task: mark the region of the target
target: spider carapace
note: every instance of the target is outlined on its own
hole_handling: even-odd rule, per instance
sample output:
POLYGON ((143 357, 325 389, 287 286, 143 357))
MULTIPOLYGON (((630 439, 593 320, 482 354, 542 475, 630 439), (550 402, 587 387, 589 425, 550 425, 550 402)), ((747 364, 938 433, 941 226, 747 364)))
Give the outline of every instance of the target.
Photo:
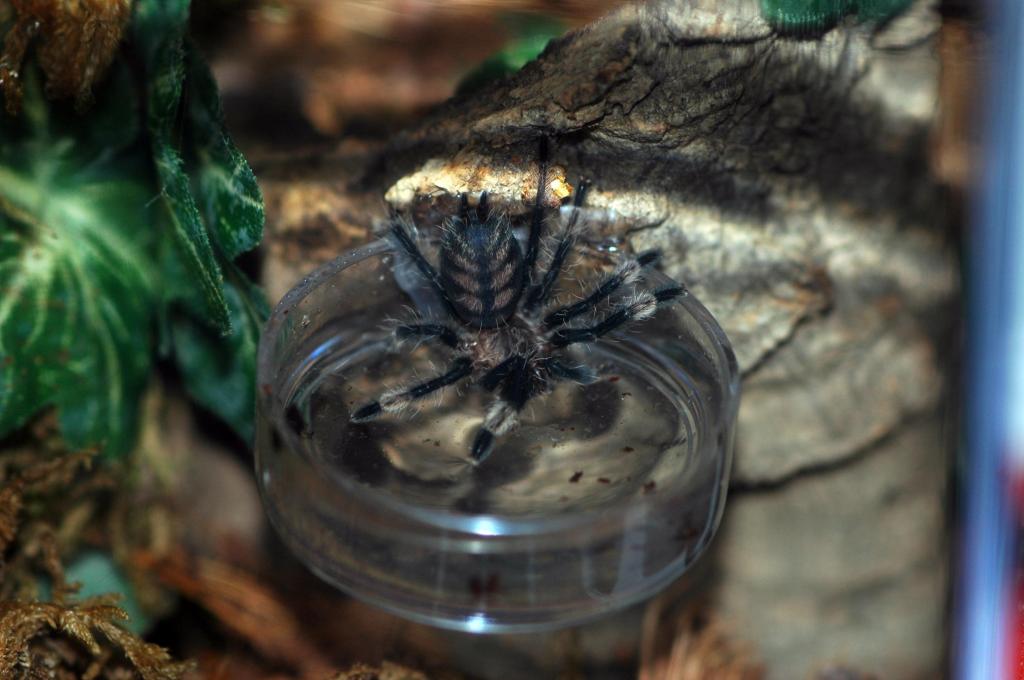
POLYGON ((552 305, 557 282, 571 260, 584 227, 580 215, 588 184, 579 181, 561 231, 549 237, 543 233, 546 224, 547 144, 542 142, 538 188, 527 231, 521 244, 507 215, 492 209, 484 191, 473 208, 467 195, 461 194, 458 213, 444 222, 437 267, 421 251, 415 229, 395 216, 387 232, 401 254, 408 258, 438 298, 449 318, 420 319, 399 325, 394 332, 396 340, 434 341, 450 350, 452 357, 447 370, 424 382, 386 390, 378 399, 353 411, 351 421, 361 422, 388 414, 399 415, 415 401, 467 379, 495 396, 469 449, 473 461, 480 462, 492 452, 496 439, 517 428, 522 410, 532 398, 549 391, 554 382, 564 380, 585 384, 597 379, 594 370, 570 358, 564 350, 571 345, 592 342, 610 332, 654 315, 658 305, 678 298, 685 290, 676 284, 648 291, 634 286, 659 255, 655 250, 625 257, 612 272, 603 277, 584 298, 563 306, 552 305), (548 241, 551 253, 544 267, 539 266, 541 245, 548 241), (590 318, 590 323, 571 323, 581 317, 590 318))
POLYGON ((447 224, 442 237, 440 253, 440 280, 445 299, 461 323, 469 328, 491 329, 508 322, 515 313, 524 285, 523 257, 509 221, 497 213, 490 213, 486 193, 482 193, 476 210, 470 210, 465 193, 460 198, 460 214, 447 224))

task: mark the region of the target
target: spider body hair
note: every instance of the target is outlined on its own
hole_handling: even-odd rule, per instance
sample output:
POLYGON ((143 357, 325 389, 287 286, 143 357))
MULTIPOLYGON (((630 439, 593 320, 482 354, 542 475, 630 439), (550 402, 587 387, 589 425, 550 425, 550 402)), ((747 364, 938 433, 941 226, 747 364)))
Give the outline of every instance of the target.
POLYGON ((508 219, 504 215, 490 210, 486 192, 481 195, 476 210, 469 209, 467 195, 461 195, 460 214, 450 220, 444 229, 440 249, 440 281, 454 311, 463 324, 479 329, 494 328, 506 322, 515 313, 524 285, 523 256, 508 219))
POLYGON ((579 302, 546 310, 585 226, 580 218, 588 183, 578 183, 571 205, 560 210, 565 226, 554 240, 545 269, 538 272, 544 222, 544 194, 547 181, 547 144, 542 139, 539 180, 524 254, 507 216, 491 209, 486 191, 472 208, 465 193, 459 196, 459 211, 444 223, 437 268, 420 251, 414 230, 395 215, 389 236, 420 273, 456 324, 435 319, 399 324, 392 333, 396 348, 405 340, 439 343, 454 355, 445 371, 421 383, 385 390, 378 399, 355 410, 349 418, 355 423, 406 412, 413 402, 469 378, 485 391, 496 394, 470 446, 470 458, 477 464, 491 454, 496 440, 519 427, 521 411, 531 399, 550 390, 557 380, 588 384, 598 379, 592 368, 568 362, 561 354, 570 345, 592 342, 630 323, 652 317, 660 305, 680 297, 686 291, 680 286, 668 286, 653 290, 636 289, 645 268, 657 262, 658 252, 648 251, 624 260, 579 302), (570 325, 572 319, 596 312, 608 300, 608 310, 590 325, 570 325), (611 299, 625 287, 628 294, 616 302, 611 299))

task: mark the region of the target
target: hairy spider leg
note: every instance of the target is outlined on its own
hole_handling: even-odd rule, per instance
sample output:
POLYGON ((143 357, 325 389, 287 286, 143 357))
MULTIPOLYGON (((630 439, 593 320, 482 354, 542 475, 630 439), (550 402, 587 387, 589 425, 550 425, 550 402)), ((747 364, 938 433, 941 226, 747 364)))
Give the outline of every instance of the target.
MULTIPOLYGON (((492 451, 496 439, 514 430, 519 424, 519 413, 530 399, 545 390, 549 380, 535 377, 530 359, 521 355, 513 355, 493 368, 481 379, 480 384, 491 392, 502 384, 501 396, 493 401, 482 426, 478 431, 471 448, 471 456, 476 463, 482 462, 492 451)), ((552 378, 586 384, 592 383, 598 379, 593 370, 583 365, 573 366, 553 357, 548 357, 537 362, 536 367, 552 378)))
POLYGON ((524 265, 527 278, 532 283, 535 277, 536 262, 538 258, 541 234, 544 217, 544 200, 547 183, 547 175, 549 163, 548 137, 541 137, 540 141, 539 158, 538 185, 531 220, 526 254, 524 258, 524 265))
POLYGON ((581 179, 578 183, 572 206, 572 213, 561 238, 557 246, 551 262, 541 282, 531 288, 527 297, 525 308, 530 311, 547 302, 564 265, 566 259, 577 239, 578 235, 577 227, 579 220, 580 210, 590 184, 581 179))
POLYGON ((394 332, 395 337, 400 340, 411 338, 437 339, 449 347, 454 349, 458 347, 459 343, 459 337, 456 331, 442 324, 436 323, 421 323, 417 324, 406 324, 398 326, 394 332))
POLYGON ((543 366, 553 378, 569 381, 585 385, 595 382, 598 378, 597 374, 589 367, 585 365, 574 365, 568 364, 555 357, 550 357, 543 362, 543 366))
POLYGON ((372 419, 383 413, 395 413, 401 411, 411 403, 443 388, 455 384, 472 373, 472 360, 468 357, 458 357, 452 363, 448 371, 436 377, 410 387, 393 389, 386 392, 376 401, 366 404, 358 409, 351 415, 350 420, 356 422, 360 422, 372 419))
POLYGON ((658 305, 675 299, 684 293, 684 288, 680 286, 671 286, 652 291, 644 291, 638 294, 634 298, 615 307, 611 313, 595 325, 575 328, 559 328, 548 337, 555 347, 562 347, 581 342, 590 342, 632 321, 638 321, 648 318, 654 314, 658 305))
POLYGON ((451 314, 455 314, 454 306, 447 294, 442 283, 440 275, 434 267, 424 256, 417 245, 413 236, 402 222, 395 218, 390 232, 402 249, 411 260, 451 314))
POLYGON ((612 295, 622 286, 636 282, 642 274, 643 269, 657 261, 660 257, 660 250, 650 250, 639 254, 634 258, 629 258, 618 266, 614 272, 603 279, 589 296, 582 300, 555 310, 544 318, 543 323, 546 328, 550 329, 563 325, 571 319, 594 309, 598 304, 612 295))
POLYGON ((500 382, 501 386, 500 397, 493 402, 480 429, 478 430, 471 447, 471 456, 476 463, 482 462, 492 452, 495 439, 514 430, 519 424, 519 413, 532 396, 538 392, 537 386, 531 371, 530 361, 527 357, 516 355, 511 362, 507 360, 491 371, 494 372, 508 362, 508 365, 499 372, 504 373, 500 382))

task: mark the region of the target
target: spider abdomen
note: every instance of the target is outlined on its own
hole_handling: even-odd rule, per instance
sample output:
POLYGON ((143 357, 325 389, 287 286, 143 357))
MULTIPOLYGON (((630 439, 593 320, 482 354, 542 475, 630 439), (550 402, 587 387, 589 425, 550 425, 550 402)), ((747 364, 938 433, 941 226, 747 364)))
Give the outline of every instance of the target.
POLYGON ((495 217, 484 219, 455 220, 445 231, 441 246, 440 269, 441 284, 453 309, 463 323, 469 326, 481 328, 493 328, 508 320, 515 312, 523 287, 522 253, 506 219, 495 217))

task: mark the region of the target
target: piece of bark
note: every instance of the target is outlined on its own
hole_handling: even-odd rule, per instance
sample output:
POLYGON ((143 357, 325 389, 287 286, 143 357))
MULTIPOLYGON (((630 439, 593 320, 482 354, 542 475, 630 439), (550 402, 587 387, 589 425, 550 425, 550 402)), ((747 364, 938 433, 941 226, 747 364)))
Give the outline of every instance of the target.
POLYGON ((719 585, 714 590, 717 612, 733 635, 755 641, 761 656, 769 662, 771 678, 804 678, 830 665, 845 664, 879 678, 940 677, 944 656, 947 571, 944 490, 948 475, 939 419, 929 418, 906 425, 875 448, 841 468, 800 476, 784 486, 757 494, 734 494, 713 551, 719 585))
POLYGON ((594 182, 587 204, 615 217, 600 225, 595 238, 619 238, 635 249, 662 248, 664 270, 689 286, 719 320, 732 341, 745 378, 734 473, 736 488, 720 551, 719 603, 730 613, 763 605, 764 594, 780 588, 803 595, 793 614, 810 617, 809 628, 764 616, 745 618, 737 630, 760 649, 770 677, 796 677, 853 657, 859 643, 871 651, 885 677, 908 677, 936 667, 941 612, 926 603, 943 601, 945 586, 942 527, 913 505, 900 506, 907 534, 865 533, 861 549, 836 560, 805 559, 806 568, 782 568, 794 559, 791 516, 777 524, 759 520, 759 511, 784 502, 794 517, 835 510, 827 530, 844 534, 844 523, 880 521, 854 491, 836 499, 819 489, 868 488, 884 481, 941 503, 942 476, 918 474, 924 457, 940 472, 949 462, 937 444, 938 420, 924 420, 932 438, 898 434, 938 408, 949 364, 942 342, 956 319, 956 258, 938 184, 928 175, 927 142, 937 103, 937 63, 930 43, 939 23, 929 2, 881 28, 843 25, 814 39, 779 36, 759 17, 757 0, 697 1, 630 6, 551 44, 540 58, 512 77, 471 96, 453 99, 379 149, 348 142, 330 152, 303 159, 264 159, 256 164, 268 201, 269 230, 265 280, 275 298, 316 265, 367 239, 384 213, 383 195, 397 208, 415 210, 414 194, 432 190, 441 201, 460 191, 492 190, 510 211, 526 212, 527 188, 535 181, 537 137, 552 137, 554 161, 568 182, 583 174, 594 182), (858 593, 850 590, 879 554, 898 566, 858 593), (846 627, 813 626, 814 616, 841 617, 846 627), (743 564, 781 564, 779 572, 744 570, 743 564), (906 630, 902 638, 879 638, 877 628, 906 630), (868 604, 877 608, 880 618, 856 617, 868 604), (894 458, 890 465, 866 465, 876 458, 894 458))

